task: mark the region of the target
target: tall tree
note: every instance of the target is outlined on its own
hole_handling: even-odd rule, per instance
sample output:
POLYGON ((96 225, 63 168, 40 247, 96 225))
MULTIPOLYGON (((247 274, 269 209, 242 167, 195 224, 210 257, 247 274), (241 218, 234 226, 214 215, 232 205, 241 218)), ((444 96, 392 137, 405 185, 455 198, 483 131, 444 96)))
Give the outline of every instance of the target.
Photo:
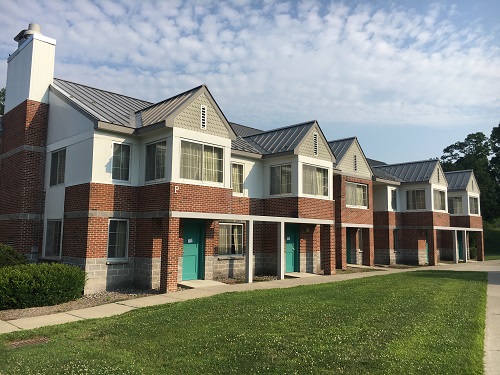
POLYGON ((491 134, 490 139, 490 143, 491 147, 492 157, 490 161, 490 168, 494 178, 496 182, 500 184, 500 124, 493 128, 491 134))
POLYGON ((451 171, 469 169, 473 169, 476 178, 481 191, 480 199, 482 215, 485 220, 490 221, 496 218, 500 215, 500 203, 499 194, 500 190, 497 182, 494 178, 490 166, 489 158, 491 154, 492 144, 488 138, 481 132, 469 134, 464 141, 460 141, 445 148, 441 160, 444 171, 451 171))
POLYGON ((3 115, 4 113, 5 94, 5 88, 1 88, 0 91, 0 115, 3 115))

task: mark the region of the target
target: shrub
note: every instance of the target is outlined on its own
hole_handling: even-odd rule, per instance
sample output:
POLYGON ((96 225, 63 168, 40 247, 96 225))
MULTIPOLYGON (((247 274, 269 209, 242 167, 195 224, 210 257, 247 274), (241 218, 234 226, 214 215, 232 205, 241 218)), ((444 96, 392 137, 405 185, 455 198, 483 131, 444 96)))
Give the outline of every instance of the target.
POLYGON ((85 283, 85 272, 78 267, 61 264, 48 264, 31 264, 6 267, 0 269, 0 310, 6 309, 23 308, 41 306, 53 305, 70 301, 81 297, 85 283))
POLYGON ((24 264, 28 263, 27 259, 23 255, 16 252, 13 247, 4 244, 0 244, 0 268, 5 267, 24 264))
POLYGON ((477 259, 477 248, 475 247, 470 247, 469 250, 470 259, 477 259))

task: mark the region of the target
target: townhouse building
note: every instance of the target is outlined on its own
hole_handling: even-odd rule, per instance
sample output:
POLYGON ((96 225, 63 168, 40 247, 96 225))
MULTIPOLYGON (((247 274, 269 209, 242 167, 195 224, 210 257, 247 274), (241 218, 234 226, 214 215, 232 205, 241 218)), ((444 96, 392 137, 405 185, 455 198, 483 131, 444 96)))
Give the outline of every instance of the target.
POLYGON ((126 285, 175 291, 179 282, 195 279, 220 279, 243 276, 250 283, 256 274, 274 275, 280 279, 295 272, 330 274, 350 263, 361 264, 408 262, 436 264, 440 259, 467 260, 467 245, 473 233, 478 251, 478 260, 482 260, 482 223, 478 204, 479 190, 472 171, 444 174, 437 160, 423 165, 425 172, 414 178, 386 165, 370 165, 356 137, 328 142, 316 120, 268 130, 257 129, 228 121, 207 87, 202 85, 157 103, 150 102, 55 78, 54 71, 56 41, 43 35, 38 25, 31 24, 15 37, 19 47, 8 58, 5 111, 0 127, 0 242, 8 244, 34 261, 52 261, 80 265, 88 275, 86 294, 126 285), (454 211, 448 214, 448 204, 454 211))

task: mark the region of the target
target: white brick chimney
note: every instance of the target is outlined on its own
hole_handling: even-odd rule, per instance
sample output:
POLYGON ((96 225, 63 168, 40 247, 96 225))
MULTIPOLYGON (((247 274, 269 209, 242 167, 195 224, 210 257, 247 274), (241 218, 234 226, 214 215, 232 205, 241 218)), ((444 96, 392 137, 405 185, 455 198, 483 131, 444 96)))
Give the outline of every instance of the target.
POLYGON ((27 29, 21 31, 14 39, 18 44, 17 50, 9 56, 8 61, 5 104, 4 113, 6 113, 27 99, 40 102, 48 103, 48 90, 53 81, 56 41, 41 34, 41 29, 38 24, 30 23, 27 29))

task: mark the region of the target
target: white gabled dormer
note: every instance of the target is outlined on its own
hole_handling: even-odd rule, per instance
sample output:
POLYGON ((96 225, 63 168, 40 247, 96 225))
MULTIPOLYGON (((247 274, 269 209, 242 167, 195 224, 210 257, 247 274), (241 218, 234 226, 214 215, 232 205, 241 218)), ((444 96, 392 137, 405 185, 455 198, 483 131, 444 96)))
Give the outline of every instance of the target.
POLYGON ((446 172, 445 174, 448 184, 448 210, 451 215, 461 216, 468 215, 479 216, 481 215, 480 204, 480 191, 476 179, 472 170, 464 170, 462 171, 458 171, 446 172))
POLYGON ((13 39, 18 42, 18 49, 8 57, 8 63, 6 89, 5 107, 4 111, 6 113, 27 99, 39 102, 48 103, 48 90, 53 81, 54 72, 55 50, 56 41, 41 34, 40 26, 30 22, 28 29, 22 31, 13 39))

